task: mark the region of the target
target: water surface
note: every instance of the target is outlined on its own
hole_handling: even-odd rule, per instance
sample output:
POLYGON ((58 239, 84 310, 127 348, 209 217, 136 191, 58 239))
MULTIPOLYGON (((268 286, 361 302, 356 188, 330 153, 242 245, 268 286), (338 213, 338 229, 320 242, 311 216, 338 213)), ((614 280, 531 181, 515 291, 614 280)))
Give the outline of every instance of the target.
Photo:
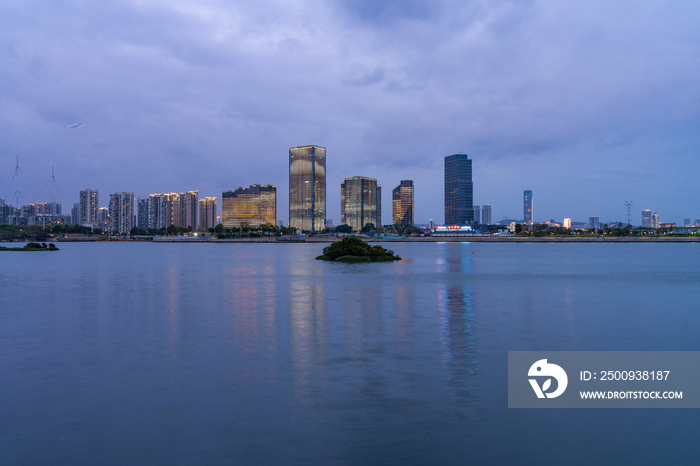
POLYGON ((700 350, 698 244, 530 244, 442 243, 389 245, 405 259, 395 263, 339 264, 313 260, 323 246, 307 244, 186 244, 70 243, 54 253, 3 253, 0 257, 0 455, 2 464, 493 464, 696 464, 699 453, 700 416, 696 410, 608 409, 515 410, 507 408, 507 352, 515 350, 700 350))

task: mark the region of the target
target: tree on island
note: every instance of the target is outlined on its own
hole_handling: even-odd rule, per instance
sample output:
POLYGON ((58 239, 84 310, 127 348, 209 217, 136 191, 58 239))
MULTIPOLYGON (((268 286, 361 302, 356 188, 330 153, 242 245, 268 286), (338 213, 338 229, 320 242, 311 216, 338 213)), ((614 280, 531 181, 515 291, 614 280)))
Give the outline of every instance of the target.
POLYGON ((372 262, 401 260, 401 258, 392 251, 384 248, 378 245, 372 246, 358 238, 353 236, 348 236, 339 241, 335 242, 323 249, 323 255, 316 257, 317 260, 356 262, 372 262))
POLYGON ((336 232, 339 233, 350 233, 352 232, 352 228, 351 226, 346 224, 341 224, 343 225, 338 225, 335 229, 336 232))

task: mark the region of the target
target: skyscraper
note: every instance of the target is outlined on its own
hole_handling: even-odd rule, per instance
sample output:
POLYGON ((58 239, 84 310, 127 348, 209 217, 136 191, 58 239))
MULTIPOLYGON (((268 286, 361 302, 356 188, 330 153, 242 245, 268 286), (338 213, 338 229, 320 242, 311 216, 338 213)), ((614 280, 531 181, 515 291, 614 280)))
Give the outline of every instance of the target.
POLYGON ((596 230, 600 228, 599 217, 597 216, 592 216, 594 217, 589 217, 589 221, 588 226, 589 229, 594 229, 596 230))
POLYGON ((361 230, 364 225, 371 223, 378 227, 380 221, 378 216, 381 211, 381 204, 380 191, 378 187, 376 179, 356 176, 351 178, 346 178, 341 184, 341 224, 346 224, 352 227, 353 230, 357 231, 361 230))
POLYGON ((659 229, 659 214, 657 213, 653 213, 651 217, 651 228, 655 229, 659 229))
POLYGON ((99 190, 87 189, 80 192, 79 207, 79 224, 84 225, 93 226, 97 224, 97 211, 99 207, 99 190))
POLYGON ((80 203, 75 203, 72 208, 71 211, 71 223, 76 225, 80 224, 80 203))
POLYGON ((149 198, 141 198, 141 197, 137 199, 137 206, 138 210, 137 215, 137 227, 141 229, 147 230, 149 227, 149 198))
POLYGON ((414 182, 411 180, 401 180, 400 184, 392 190, 392 223, 395 224, 407 225, 414 226, 414 182))
POLYGON ((108 231, 112 233, 123 234, 128 234, 134 225, 134 196, 133 192, 119 192, 110 195, 109 210, 109 220, 108 231))
POLYGON ((198 190, 193 191, 189 191, 185 193, 180 193, 180 204, 181 212, 180 216, 181 222, 179 226, 196 229, 198 225, 198 190))
POLYGON ((300 146, 289 149, 289 226, 306 231, 319 231, 325 229, 326 223, 326 149, 318 146, 300 146))
POLYGON ((166 193, 166 214, 168 219, 166 227, 172 225, 177 226, 181 226, 181 206, 180 193, 166 193))
POLYGON ((276 186, 255 184, 247 188, 239 188, 234 191, 222 192, 222 224, 226 227, 239 227, 244 223, 253 226, 257 226, 265 224, 276 225, 276 186))
POLYGON ((148 228, 155 229, 161 229, 166 228, 171 225, 171 219, 170 204, 168 201, 170 195, 159 193, 155 193, 148 196, 148 228))
POLYGON ((531 190, 524 190, 524 223, 529 224, 533 224, 533 198, 531 190))
POLYGON ((199 200, 199 230, 207 230, 216 226, 217 210, 217 197, 208 197, 199 200))
POLYGON ((565 229, 571 229, 571 218, 564 218, 562 226, 565 229))
POLYGON ((98 215, 97 228, 101 229, 104 234, 108 231, 109 223, 109 209, 106 207, 98 207, 98 215))
POLYGON ((381 201, 381 185, 377 184, 377 221, 376 226, 378 227, 382 226, 382 222, 381 201))
POLYGON ((651 210, 642 210, 642 225, 641 223, 642 228, 651 228, 652 226, 652 215, 651 210))
POLYGON ((474 205, 474 223, 476 224, 480 224, 481 222, 481 209, 479 205, 474 205))
POLYGON ((467 154, 455 154, 445 157, 444 176, 444 193, 445 225, 465 225, 473 223, 474 219, 473 200, 472 161, 469 159, 467 154))
POLYGON ((489 225, 493 224, 492 223, 492 209, 491 205, 488 204, 482 205, 481 209, 482 213, 482 224, 489 225))

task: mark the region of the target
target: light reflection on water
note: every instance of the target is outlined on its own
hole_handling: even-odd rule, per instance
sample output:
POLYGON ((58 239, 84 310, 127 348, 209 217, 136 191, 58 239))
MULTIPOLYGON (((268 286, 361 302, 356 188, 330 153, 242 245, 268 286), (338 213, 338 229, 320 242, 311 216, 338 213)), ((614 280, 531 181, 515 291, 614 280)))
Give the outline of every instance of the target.
POLYGON ((464 463, 466 458, 478 464, 596 463, 600 452, 635 463, 661 462, 683 464, 700 452, 694 440, 699 432, 691 412, 645 411, 507 410, 505 365, 508 350, 696 350, 700 321, 696 300, 700 277, 694 245, 525 245, 458 243, 391 245, 405 260, 396 263, 338 264, 313 260, 322 245, 66 244, 58 254, 4 254, 0 277, 6 291, 0 295, 0 398, 5 402, 0 425, 0 447, 7 457, 3 464, 209 464, 279 464, 464 463), (543 458, 537 445, 547 444, 550 457, 543 458), (655 446, 638 440, 654 434, 655 446))

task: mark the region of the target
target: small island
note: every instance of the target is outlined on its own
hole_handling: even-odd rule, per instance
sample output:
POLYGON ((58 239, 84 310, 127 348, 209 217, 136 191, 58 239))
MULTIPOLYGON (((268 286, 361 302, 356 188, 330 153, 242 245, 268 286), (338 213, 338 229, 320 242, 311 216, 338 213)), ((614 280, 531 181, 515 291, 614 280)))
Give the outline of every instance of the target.
POLYGON ((347 236, 340 241, 335 242, 323 249, 323 255, 316 257, 316 260, 336 261, 347 262, 377 262, 401 260, 399 256, 394 254, 393 250, 388 250, 378 245, 372 246, 358 238, 353 236, 347 236))
POLYGON ((29 242, 25 246, 21 248, 17 247, 14 248, 0 247, 0 251, 58 251, 59 249, 52 243, 46 244, 48 243, 43 243, 29 242))

